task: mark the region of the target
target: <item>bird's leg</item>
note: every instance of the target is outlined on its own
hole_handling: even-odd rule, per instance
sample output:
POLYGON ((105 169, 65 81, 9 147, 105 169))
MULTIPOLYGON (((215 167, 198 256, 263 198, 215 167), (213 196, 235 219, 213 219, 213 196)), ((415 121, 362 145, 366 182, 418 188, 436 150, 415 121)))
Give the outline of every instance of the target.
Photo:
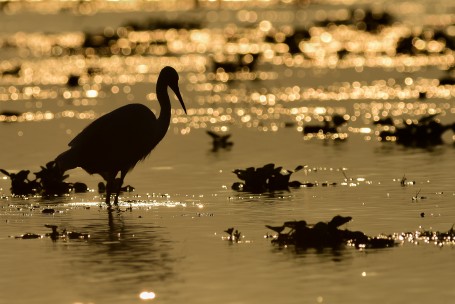
POLYGON ((110 199, 112 191, 112 187, 114 186, 114 179, 110 178, 107 178, 106 181, 106 198, 105 200, 106 204, 110 210, 111 206, 110 199))
POLYGON ((117 187, 116 192, 114 200, 114 205, 118 206, 118 198, 121 191, 121 190, 127 171, 123 171, 123 169, 120 174, 120 179, 118 185, 118 189, 117 187))

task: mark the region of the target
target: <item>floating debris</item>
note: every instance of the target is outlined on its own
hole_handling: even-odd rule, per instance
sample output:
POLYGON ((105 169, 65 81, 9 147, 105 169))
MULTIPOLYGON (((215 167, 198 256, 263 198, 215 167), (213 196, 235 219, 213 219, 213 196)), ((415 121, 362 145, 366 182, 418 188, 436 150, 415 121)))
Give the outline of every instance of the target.
POLYGON ((281 226, 272 226, 266 225, 266 227, 278 233, 278 235, 271 242, 283 246, 293 245, 299 248, 303 249, 314 248, 318 249, 329 248, 339 248, 346 245, 352 245, 359 249, 368 248, 380 248, 393 247, 396 241, 390 236, 386 236, 370 237, 360 231, 340 230, 339 227, 349 222, 353 217, 345 217, 338 215, 328 222, 319 222, 315 224, 308 224, 305 220, 295 221, 290 221, 286 222, 281 226), (288 232, 284 232, 287 228, 288 232))
POLYGON ((25 234, 17 236, 16 236, 13 238, 20 239, 34 239, 43 238, 43 236, 38 234, 32 233, 25 233, 25 234))
POLYGON ((243 180, 245 182, 236 182, 232 185, 232 189, 239 191, 243 191, 255 193, 263 193, 268 191, 289 190, 289 187, 299 187, 306 184, 295 181, 290 182, 290 178, 292 174, 299 171, 305 167, 303 166, 298 166, 293 170, 287 170, 280 167, 275 167, 275 164, 271 163, 259 168, 250 167, 246 169, 237 169, 233 171, 239 179, 243 180))
POLYGON ((212 151, 215 152, 219 150, 219 149, 223 149, 230 150, 233 145, 233 141, 228 141, 231 136, 231 134, 221 135, 216 133, 212 131, 206 131, 208 135, 210 135, 213 140, 212 143, 212 151))
POLYGON ((28 179, 29 170, 22 170, 17 173, 10 173, 4 169, 0 169, 0 171, 11 179, 11 186, 10 190, 13 195, 21 196, 34 195, 38 193, 41 189, 41 185, 35 180, 32 181, 28 179))
POLYGON ((83 193, 88 191, 88 188, 86 184, 80 182, 72 183, 68 183, 64 181, 69 176, 62 173, 57 166, 53 161, 46 164, 46 166, 41 166, 41 171, 34 173, 36 177, 33 181, 28 178, 30 170, 22 170, 17 173, 10 173, 2 168, 0 171, 11 179, 11 186, 10 190, 13 196, 31 196, 35 195, 50 196, 59 196, 68 194, 72 191, 79 193, 83 193))
POLYGON ((340 131, 340 127, 347 123, 347 121, 344 116, 338 115, 334 115, 328 118, 324 118, 324 123, 321 125, 307 125, 303 128, 303 132, 305 139, 309 139, 315 137, 324 139, 343 140, 347 139, 347 134, 340 131))
POLYGON ((421 191, 421 189, 419 189, 419 190, 416 194, 416 195, 412 197, 412 201, 415 202, 423 199, 427 199, 427 197, 425 196, 419 196, 419 195, 421 191))
POLYGON ((47 209, 43 209, 42 212, 44 214, 53 214, 55 213, 55 209, 49 208, 45 208, 47 209))
POLYGON ((395 127, 395 130, 384 130, 379 133, 379 141, 394 141, 399 144, 409 147, 418 147, 425 148, 443 144, 442 134, 449 130, 455 130, 455 123, 446 125, 439 122, 436 118, 437 114, 433 114, 431 115, 424 116, 417 121, 417 122, 406 120, 403 127, 395 127))
POLYGON ((52 232, 45 235, 55 241, 61 239, 65 240, 66 239, 86 239, 90 238, 90 234, 73 231, 67 231, 65 228, 61 233, 58 231, 58 227, 59 226, 55 225, 46 224, 45 227, 48 228, 52 229, 52 232))
POLYGON ((236 242, 237 243, 241 241, 241 232, 240 232, 236 229, 235 231, 233 227, 231 228, 229 228, 223 232, 227 233, 229 235, 227 239, 228 240, 232 242, 236 242))

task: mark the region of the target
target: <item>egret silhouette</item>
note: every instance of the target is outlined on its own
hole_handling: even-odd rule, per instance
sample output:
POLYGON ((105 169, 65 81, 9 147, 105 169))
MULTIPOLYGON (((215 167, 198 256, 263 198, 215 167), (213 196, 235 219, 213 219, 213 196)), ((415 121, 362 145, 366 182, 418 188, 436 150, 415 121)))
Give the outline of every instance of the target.
POLYGON ((160 71, 156 85, 157 98, 160 105, 160 111, 158 119, 148 107, 142 104, 128 104, 102 116, 89 125, 69 143, 70 149, 59 155, 55 160, 61 170, 66 171, 73 168, 80 167, 90 174, 100 174, 106 182, 106 203, 110 208, 110 195, 115 192, 114 204, 117 205, 121 187, 116 187, 116 177, 120 172, 120 185, 122 185, 126 174, 133 169, 138 162, 146 158, 159 142, 163 139, 170 125, 171 111, 171 105, 167 88, 171 87, 186 114, 186 109, 178 87, 179 76, 174 68, 166 66, 160 71))

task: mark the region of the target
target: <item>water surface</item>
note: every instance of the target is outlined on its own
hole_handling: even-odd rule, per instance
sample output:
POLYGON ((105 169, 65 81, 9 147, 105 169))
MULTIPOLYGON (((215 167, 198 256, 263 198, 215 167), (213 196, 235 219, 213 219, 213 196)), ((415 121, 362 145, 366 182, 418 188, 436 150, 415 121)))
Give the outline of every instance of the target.
MULTIPOLYGON (((137 191, 122 196, 120 210, 109 213, 95 189, 100 179, 79 169, 71 171, 68 181, 84 181, 94 191, 57 198, 19 198, 10 196, 10 179, 0 179, 0 268, 0 303, 358 303, 451 302, 455 295, 452 286, 454 262, 453 245, 413 244, 406 242, 394 248, 361 251, 350 247, 339 250, 297 251, 293 247, 279 248, 263 237, 270 232, 264 225, 279 225, 288 220, 328 221, 337 214, 354 217, 344 228, 361 231, 372 236, 424 229, 446 231, 455 223, 454 194, 452 165, 455 154, 451 130, 445 134, 443 145, 426 148, 412 148, 376 140, 380 129, 371 122, 391 115, 396 121, 436 114, 442 123, 454 123, 453 86, 440 86, 437 81, 454 62, 453 52, 448 51, 425 56, 394 56, 384 43, 384 50, 374 52, 368 48, 385 37, 393 40, 413 27, 434 26, 434 16, 447 17, 446 9, 454 9, 444 2, 429 6, 426 1, 400 3, 401 7, 385 0, 383 4, 404 21, 379 35, 336 27, 318 28, 311 45, 317 51, 315 57, 280 53, 280 46, 263 43, 262 39, 271 25, 280 30, 288 15, 307 24, 324 12, 343 15, 344 3, 321 3, 295 10, 292 6, 265 6, 258 10, 243 6, 241 11, 206 8, 191 12, 209 23, 201 30, 167 32, 172 38, 164 48, 152 47, 166 32, 148 31, 149 54, 131 55, 122 51, 112 56, 64 54, 70 47, 54 48, 59 35, 67 38, 66 44, 79 45, 84 31, 118 27, 135 16, 142 21, 146 13, 130 13, 131 7, 89 15, 74 15, 68 11, 46 15, 23 11, 5 13, 5 26, 1 33, 2 72, 20 63, 22 72, 17 76, 0 77, 1 110, 18 111, 16 118, 2 117, 0 167, 8 171, 31 170, 30 176, 66 148, 67 143, 93 119, 126 103, 142 102, 157 110, 154 83, 161 66, 172 65, 179 69, 182 94, 188 109, 188 116, 176 108, 168 135, 151 155, 128 175, 125 182, 135 187, 137 191), (230 188, 238 180, 232 170, 263 166, 268 162, 289 169, 305 164, 307 168, 292 175, 293 180, 317 183, 316 187, 261 194, 240 193, 230 188), (215 74, 211 68, 213 55, 250 52, 259 49, 264 53, 256 73, 215 74), (316 124, 333 114, 345 115, 349 123, 341 128, 349 137, 344 141, 304 139, 302 130, 305 125, 316 124), (51 231, 44 224, 53 224, 66 229, 89 233, 90 239, 53 241, 47 237, 31 240, 13 238, 28 232, 43 234, 51 231), (232 134, 232 149, 214 152, 206 130, 232 134), (353 53, 344 60, 334 60, 336 48, 347 43, 348 34, 362 51, 353 53), (18 21, 22 18, 47 19, 63 24, 58 31, 43 21, 40 31, 18 21), (240 243, 226 241, 224 229, 236 228, 244 235, 240 243), (79 87, 67 87, 66 82, 70 74, 81 75, 79 87), (416 184, 401 187, 400 182, 404 175, 416 184), (100 68, 99 75, 89 76, 86 70, 91 67, 100 68), (46 207, 58 211, 52 215, 40 213, 46 207), (225 34, 242 37, 248 41, 229 39, 225 34), (155 298, 146 300, 143 292, 154 293, 155 298), (409 14, 396 9, 408 5, 409 14), (323 188, 323 182, 338 184, 323 188)), ((175 7, 169 16, 183 18, 175 7)), ((129 35, 130 42, 137 38, 134 33, 129 35)))

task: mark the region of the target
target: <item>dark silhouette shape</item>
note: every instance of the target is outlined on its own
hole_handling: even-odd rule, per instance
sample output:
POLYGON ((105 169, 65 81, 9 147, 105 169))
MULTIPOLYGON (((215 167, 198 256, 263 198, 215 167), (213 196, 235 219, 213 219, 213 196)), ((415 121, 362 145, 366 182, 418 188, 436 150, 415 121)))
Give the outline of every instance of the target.
MULTIPOLYGON (((237 176, 240 179, 244 181, 244 183, 237 182, 232 185, 232 189, 239 191, 244 191, 254 193, 263 193, 267 191, 289 190, 290 186, 295 184, 296 182, 289 182, 292 173, 299 171, 305 167, 303 166, 298 166, 293 170, 286 170, 281 167, 277 167, 272 163, 259 168, 250 167, 246 169, 237 169, 233 171, 237 176)), ((303 184, 299 182, 298 187, 303 184)))
POLYGON ((213 72, 218 72, 223 71, 227 73, 233 73, 242 71, 245 72, 255 72, 257 64, 260 54, 258 53, 249 53, 247 54, 237 54, 234 60, 230 60, 220 61, 213 60, 213 72))
POLYGON ((387 118, 383 118, 373 122, 374 125, 381 125, 386 126, 386 125, 390 126, 394 126, 394 122, 392 118, 390 117, 385 117, 387 118))
POLYGON ((54 195, 58 195, 58 196, 69 193, 72 187, 71 184, 63 181, 69 177, 69 175, 64 175, 64 172, 61 171, 55 162, 51 162, 47 163, 45 167, 41 165, 41 171, 35 173, 36 179, 40 184, 42 189, 42 194, 47 196, 54 195))
POLYGON ((232 242, 234 242, 238 243, 241 239, 241 232, 236 229, 235 232, 233 227, 231 227, 224 231, 225 233, 229 234, 228 240, 232 242))
POLYGON ((448 50, 455 50, 455 38, 447 34, 442 30, 427 29, 423 31, 418 35, 410 35, 403 37, 397 42, 396 51, 397 54, 417 55, 422 54, 428 55, 436 52, 428 47, 430 41, 436 41, 441 42, 445 44, 444 46, 438 53, 446 52, 448 50), (416 41, 422 40, 426 43, 422 46, 416 45, 416 41))
POLYGON ((50 208, 46 208, 42 210, 42 213, 45 214, 53 214, 55 213, 55 209, 50 208))
POLYGON ((116 32, 113 32, 112 35, 104 33, 105 32, 99 33, 94 33, 84 32, 84 41, 81 46, 83 50, 87 51, 87 49, 90 49, 97 54, 101 56, 110 56, 112 53, 111 46, 115 45, 120 37, 116 32))
POLYGON ((55 225, 45 224, 44 226, 47 228, 53 229, 51 233, 47 233, 46 236, 51 238, 53 241, 57 241, 59 239, 67 240, 68 239, 87 239, 91 236, 87 233, 83 233, 74 231, 67 231, 67 229, 63 229, 61 233, 57 230, 59 226, 55 225))
POLYGON ((22 170, 17 173, 10 173, 3 169, 0 169, 0 171, 11 179, 11 186, 10 190, 12 194, 20 196, 25 195, 33 195, 38 193, 41 189, 40 185, 36 181, 32 181, 28 179, 29 170, 22 170))
POLYGON ((95 67, 90 67, 88 68, 87 69, 87 75, 92 76, 94 76, 98 74, 101 74, 103 70, 101 69, 103 68, 95 67))
POLYGON ((17 111, 7 110, 3 110, 5 111, 0 112, 1 121, 6 123, 17 122, 22 115, 22 113, 17 111))
POLYGON ((5 110, 1 112, 0 111, 0 115, 2 115, 8 117, 16 116, 17 117, 21 115, 22 115, 22 113, 17 111, 5 110))
POLYGON ((380 248, 393 247, 396 241, 391 237, 370 237, 359 231, 341 230, 339 227, 351 221, 353 217, 345 217, 338 215, 328 222, 321 222, 311 225, 304 220, 298 221, 292 221, 286 222, 281 226, 272 226, 266 225, 266 227, 278 233, 278 236, 271 241, 282 246, 293 245, 302 249, 314 248, 319 249, 330 248, 337 249, 349 243, 354 244, 356 248, 380 248), (282 233, 286 228, 290 231, 287 233, 282 233))
POLYGON ((369 8, 366 9, 358 8, 356 9, 351 9, 350 18, 346 19, 333 20, 328 18, 324 20, 317 22, 317 26, 324 27, 329 27, 330 25, 334 25, 338 26, 343 25, 352 25, 356 27, 360 30, 375 33, 381 32, 386 26, 391 26, 395 22, 395 18, 389 13, 385 11, 374 11, 369 8))
POLYGON ((79 82, 80 76, 78 75, 71 75, 67 77, 69 78, 68 79, 66 85, 69 87, 73 87, 71 88, 77 87, 79 86, 79 82))
POLYGON ((325 119, 323 124, 321 125, 308 125, 304 127, 303 132, 304 135, 313 134, 322 134, 330 136, 331 135, 340 133, 340 129, 338 129, 348 121, 342 116, 340 115, 334 115, 329 119, 325 119))
POLYGON ((418 147, 425 148, 443 144, 442 135, 448 130, 455 130, 455 123, 453 124, 444 125, 434 118, 439 114, 433 114, 422 117, 417 123, 405 124, 401 127, 396 127, 395 131, 382 131, 379 138, 383 141, 390 141, 395 140, 397 144, 401 144, 408 147, 418 147))
POLYGON ((285 37, 284 43, 288 45, 289 49, 289 53, 293 55, 296 54, 301 53, 302 51, 299 45, 301 41, 305 41, 311 39, 311 35, 309 31, 306 29, 295 29, 293 33, 293 34, 290 35, 285 37))
MULTIPOLYGON (((120 179, 118 178, 115 179, 115 183, 113 186, 113 192, 115 193, 118 191, 120 191, 120 193, 125 192, 134 192, 135 188, 133 186, 129 185, 122 187, 122 185, 120 183, 120 179)), ((106 186, 103 182, 99 182, 98 185, 98 193, 102 194, 106 192, 106 186)))
POLYGON ((18 77, 20 76, 21 68, 22 70, 21 64, 10 69, 7 69, 2 72, 2 76, 7 76, 18 77))
POLYGON ((19 236, 15 236, 16 239, 33 239, 42 238, 42 235, 37 234, 33 233, 26 233, 24 234, 19 236))
POLYGON ((153 149, 164 137, 169 127, 171 115, 171 106, 167 88, 170 87, 176 95, 186 114, 186 109, 178 87, 179 76, 173 67, 164 67, 159 74, 156 86, 157 98, 161 108, 158 119, 149 108, 142 104, 130 104, 119 108, 97 119, 88 126, 69 143, 70 149, 59 155, 55 160, 63 172, 78 167, 82 168, 90 174, 100 174, 106 182, 106 204, 110 207, 110 195, 115 192, 115 204, 118 204, 119 189, 115 189, 115 178, 120 173, 120 185, 122 185, 126 174, 133 169, 138 162, 146 158, 153 149), (122 140, 122 144, 118 144, 119 140, 122 140))
POLYGON ((85 183, 77 182, 72 184, 72 187, 75 193, 84 193, 88 191, 88 188, 86 184, 85 183))
POLYGON ((233 146, 233 142, 227 140, 231 137, 231 134, 224 135, 220 135, 212 131, 206 131, 209 136, 213 139, 212 144, 212 151, 215 152, 219 150, 220 149, 229 149, 233 146))
POLYGON ((17 173, 10 173, 3 169, 0 169, 1 172, 11 178, 11 188, 10 188, 12 195, 24 196, 35 195, 51 196, 68 194, 73 190, 77 193, 87 192, 88 190, 87 185, 79 182, 73 183, 68 183, 64 181, 69 176, 63 174, 57 166, 55 162, 48 162, 45 167, 41 165, 41 171, 34 173, 36 177, 34 180, 29 180, 28 177, 30 170, 22 170, 17 173))
POLYGON ((446 75, 448 76, 443 76, 443 77, 439 79, 439 85, 455 85, 455 78, 450 75, 446 75))
POLYGON ((147 31, 161 29, 185 29, 189 30, 194 29, 199 29, 204 26, 202 22, 196 20, 188 21, 161 19, 151 18, 143 22, 134 21, 130 21, 124 24, 124 27, 136 31, 147 31))

